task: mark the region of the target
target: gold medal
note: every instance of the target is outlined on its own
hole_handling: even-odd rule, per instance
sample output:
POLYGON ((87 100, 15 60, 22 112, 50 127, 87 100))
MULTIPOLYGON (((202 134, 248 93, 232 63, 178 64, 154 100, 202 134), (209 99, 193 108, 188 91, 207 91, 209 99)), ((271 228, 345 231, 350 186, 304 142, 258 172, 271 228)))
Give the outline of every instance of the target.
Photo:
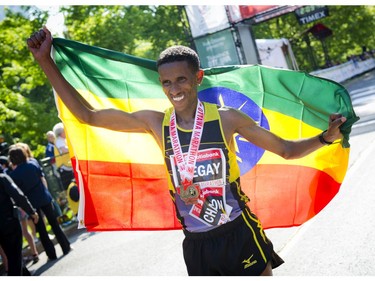
POLYGON ((199 197, 200 193, 200 191, 199 184, 191 184, 185 188, 183 185, 180 185, 180 196, 183 201, 191 199, 196 199, 199 197))

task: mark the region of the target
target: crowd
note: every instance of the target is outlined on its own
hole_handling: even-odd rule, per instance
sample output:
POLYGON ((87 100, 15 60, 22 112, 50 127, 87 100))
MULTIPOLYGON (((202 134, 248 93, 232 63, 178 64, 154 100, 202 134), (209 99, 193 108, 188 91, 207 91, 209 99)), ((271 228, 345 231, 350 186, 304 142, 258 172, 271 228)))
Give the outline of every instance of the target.
MULTIPOLYGON (((48 183, 43 168, 33 155, 28 144, 19 142, 3 148, 0 159, 0 252, 3 270, 2 275, 14 276, 31 275, 26 266, 30 261, 34 264, 39 261, 39 255, 36 244, 40 241, 49 261, 57 259, 55 248, 53 241, 55 237, 65 256, 71 251, 70 243, 61 226, 61 212, 60 208, 48 187, 48 183), (30 255, 24 257, 23 250, 24 238, 27 242, 30 255)), ((63 190, 66 194, 74 181, 74 175, 69 155, 63 124, 58 122, 52 130, 46 133, 47 144, 45 154, 53 170, 54 175, 61 180, 63 190)))

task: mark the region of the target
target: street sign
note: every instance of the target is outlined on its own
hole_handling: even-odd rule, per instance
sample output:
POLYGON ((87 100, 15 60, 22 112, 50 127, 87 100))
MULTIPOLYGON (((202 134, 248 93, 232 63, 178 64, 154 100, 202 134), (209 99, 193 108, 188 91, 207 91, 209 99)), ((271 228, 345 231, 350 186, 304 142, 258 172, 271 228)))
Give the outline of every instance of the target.
POLYGON ((320 40, 324 39, 327 37, 331 36, 333 32, 332 31, 331 29, 320 23, 317 23, 312 27, 308 30, 313 34, 314 37, 320 40))
POLYGON ((300 25, 308 24, 309 23, 320 19, 329 16, 328 6, 305 6, 295 10, 295 14, 298 21, 300 25))
POLYGON ((201 60, 201 66, 204 68, 227 65, 236 65, 240 64, 239 58, 237 52, 234 42, 231 30, 227 29, 222 31, 199 38, 194 40, 197 50, 201 60))

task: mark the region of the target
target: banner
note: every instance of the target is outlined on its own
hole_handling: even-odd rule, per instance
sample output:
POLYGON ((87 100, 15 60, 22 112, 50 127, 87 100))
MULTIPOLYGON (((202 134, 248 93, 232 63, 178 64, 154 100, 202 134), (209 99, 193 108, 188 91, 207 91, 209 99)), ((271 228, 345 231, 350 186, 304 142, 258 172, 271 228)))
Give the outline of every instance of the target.
MULTIPOLYGON (((339 190, 347 169, 349 156, 349 136, 352 124, 358 119, 353 110, 349 94, 340 84, 301 72, 277 69, 256 65, 205 68, 205 77, 198 93, 200 100, 238 108, 250 116, 263 127, 284 138, 295 139, 315 136, 327 128, 330 113, 340 112, 349 119, 342 127, 343 141, 324 147, 305 157, 297 160, 285 160, 244 140, 239 135, 235 136, 237 156, 241 171, 242 188, 251 199, 250 208, 261 220, 264 228, 297 226, 310 219, 326 206, 339 190)), ((109 230, 157 230, 180 229, 181 225, 176 218, 175 209, 168 191, 167 176, 162 154, 154 139, 149 134, 116 132, 79 123, 56 95, 59 116, 65 127, 72 159, 80 189, 79 221, 88 231, 109 230)), ((161 88, 155 62, 68 40, 57 38, 52 41, 55 49, 54 58, 63 75, 95 109, 113 107, 129 112, 147 109, 163 111, 171 105, 161 88)))

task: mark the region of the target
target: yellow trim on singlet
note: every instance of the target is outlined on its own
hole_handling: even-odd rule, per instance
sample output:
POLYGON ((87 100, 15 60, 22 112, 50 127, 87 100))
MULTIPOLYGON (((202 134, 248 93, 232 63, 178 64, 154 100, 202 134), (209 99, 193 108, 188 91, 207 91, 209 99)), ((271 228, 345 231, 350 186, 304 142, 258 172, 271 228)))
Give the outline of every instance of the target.
MULTIPOLYGON (((237 158, 236 154, 228 144, 225 137, 220 116, 217 105, 211 103, 203 102, 205 109, 204 117, 204 121, 207 122, 218 120, 220 128, 220 133, 226 148, 228 151, 229 171, 229 183, 236 181, 240 176, 240 170, 237 162, 237 158)), ((173 107, 166 109, 165 114, 163 121, 163 127, 162 134, 163 142, 163 155, 165 155, 164 128, 165 126, 169 126, 170 116, 173 110, 173 107)), ((177 128, 183 132, 191 132, 193 131, 180 128, 177 124, 177 128)))
POLYGON ((253 234, 254 241, 256 244, 261 254, 261 255, 265 262, 267 262, 267 259, 263 250, 257 238, 255 230, 253 228, 247 219, 247 217, 246 215, 247 214, 250 219, 257 223, 259 228, 260 228, 260 232, 264 241, 266 241, 262 227, 260 221, 253 218, 252 217, 247 208, 245 208, 246 213, 245 212, 241 212, 243 213, 241 214, 246 224, 252 232, 253 234))

